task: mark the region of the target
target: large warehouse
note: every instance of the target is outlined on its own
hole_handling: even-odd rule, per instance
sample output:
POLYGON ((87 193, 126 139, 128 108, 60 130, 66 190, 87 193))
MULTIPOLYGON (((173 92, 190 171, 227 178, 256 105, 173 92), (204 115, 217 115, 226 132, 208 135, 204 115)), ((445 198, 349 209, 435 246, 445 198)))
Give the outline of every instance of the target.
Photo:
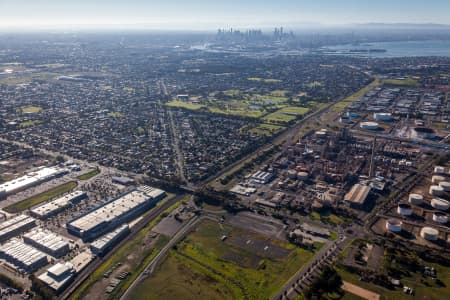
POLYGON ((58 258, 63 256, 69 252, 70 250, 69 244, 67 240, 61 236, 48 230, 39 228, 31 231, 27 233, 23 236, 24 242, 54 257, 58 258))
POLYGON ((4 259, 9 263, 13 265, 26 272, 33 272, 48 263, 47 256, 42 252, 24 243, 18 239, 12 239, 0 247, 0 258, 4 259))
POLYGON ((80 237, 84 240, 92 240, 109 231, 113 230, 122 224, 131 220, 144 212, 154 205, 160 200, 164 198, 166 194, 164 191, 146 186, 141 186, 136 189, 121 195, 90 211, 82 215, 67 223, 67 230, 72 234, 80 237))
POLYGON ((0 242, 2 242, 20 234, 23 232, 36 226, 36 219, 25 215, 20 215, 15 217, 0 224, 0 242))
POLYGON ((63 175, 69 172, 67 169, 58 167, 42 167, 33 172, 31 172, 23 176, 7 182, 0 184, 0 194, 4 194, 9 195, 17 193, 26 189, 30 187, 38 185, 42 183, 63 175))
POLYGON ((106 234, 102 236, 98 239, 91 243, 90 248, 92 253, 97 255, 101 255, 106 253, 110 248, 124 237, 130 232, 128 224, 124 224, 118 228, 113 231, 106 234))
POLYGON ((44 219, 55 215, 64 210, 73 204, 75 204, 82 199, 87 198, 87 194, 82 191, 75 191, 73 192, 39 206, 34 208, 30 212, 30 214, 40 219, 44 219))
POLYGON ((366 186, 361 184, 355 184, 349 192, 345 195, 344 200, 346 203, 350 204, 350 206, 357 209, 361 209, 365 204, 369 194, 371 190, 370 186, 366 186))

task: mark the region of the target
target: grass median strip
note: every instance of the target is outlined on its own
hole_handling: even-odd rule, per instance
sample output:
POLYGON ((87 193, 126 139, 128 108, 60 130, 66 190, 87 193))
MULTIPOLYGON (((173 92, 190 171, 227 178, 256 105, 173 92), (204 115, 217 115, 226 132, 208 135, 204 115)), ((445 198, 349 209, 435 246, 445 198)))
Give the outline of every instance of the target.
POLYGON ((74 189, 78 185, 76 181, 71 181, 61 185, 44 192, 31 197, 22 201, 13 204, 5 208, 4 210, 9 213, 19 213, 41 203, 48 201, 54 198, 70 191, 74 189))

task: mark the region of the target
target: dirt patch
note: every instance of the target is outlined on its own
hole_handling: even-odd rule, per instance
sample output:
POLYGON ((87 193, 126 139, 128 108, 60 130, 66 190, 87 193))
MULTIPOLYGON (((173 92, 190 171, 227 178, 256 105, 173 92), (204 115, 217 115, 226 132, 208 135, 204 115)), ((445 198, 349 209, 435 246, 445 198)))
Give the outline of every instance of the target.
POLYGON ((368 290, 358 286, 345 281, 344 280, 342 287, 343 290, 368 300, 378 300, 380 299, 380 295, 368 290))

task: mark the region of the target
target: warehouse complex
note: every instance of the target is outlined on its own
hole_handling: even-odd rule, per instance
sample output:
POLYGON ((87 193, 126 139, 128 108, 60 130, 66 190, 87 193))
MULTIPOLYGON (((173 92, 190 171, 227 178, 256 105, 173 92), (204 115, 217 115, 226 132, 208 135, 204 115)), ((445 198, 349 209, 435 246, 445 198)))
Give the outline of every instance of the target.
POLYGON ((15 217, 0 224, 0 242, 5 241, 13 237, 18 235, 23 232, 36 226, 36 219, 22 214, 15 217))
POLYGON ((50 231, 38 228, 40 229, 35 229, 27 233, 23 236, 24 242, 54 257, 58 258, 67 254, 70 250, 69 244, 67 240, 61 236, 57 234, 50 231))
POLYGON ((55 215, 81 200, 87 198, 87 194, 82 191, 75 191, 71 193, 61 197, 39 206, 31 210, 30 213, 33 216, 40 219, 44 219, 55 215))
POLYGON ((0 258, 4 259, 8 263, 13 265, 19 269, 28 272, 32 272, 47 264, 48 262, 47 256, 42 252, 24 243, 18 239, 12 239, 0 247, 0 258))
POLYGON ((162 190, 145 186, 141 186, 136 189, 121 195, 90 211, 82 215, 67 223, 67 230, 72 234, 80 237, 84 240, 92 240, 109 231, 134 218, 144 212, 160 200, 165 197, 166 193, 162 190))
POLYGON ((9 195, 17 193, 26 189, 30 187, 38 185, 42 183, 63 175, 69 172, 67 169, 58 167, 42 167, 33 172, 31 172, 23 176, 7 182, 0 184, 0 195, 9 195))

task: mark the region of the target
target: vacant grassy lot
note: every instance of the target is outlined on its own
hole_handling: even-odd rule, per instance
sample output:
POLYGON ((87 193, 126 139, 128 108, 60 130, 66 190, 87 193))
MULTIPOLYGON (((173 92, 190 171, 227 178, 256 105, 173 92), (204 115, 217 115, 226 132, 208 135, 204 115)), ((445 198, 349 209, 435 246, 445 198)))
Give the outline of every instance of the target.
POLYGON ((77 187, 77 182, 71 181, 51 189, 47 191, 29 198, 20 202, 13 204, 5 208, 4 210, 10 213, 18 213, 30 208, 39 204, 50 200, 61 195, 70 191, 77 187))
POLYGON ((305 107, 289 106, 288 106, 279 110, 278 112, 292 114, 299 115, 303 115, 309 112, 310 109, 305 107))
POLYGON ((100 174, 100 169, 96 169, 92 170, 88 172, 77 177, 80 180, 86 180, 90 179, 99 174, 100 174))
POLYGON ((281 124, 288 123, 296 119, 297 118, 295 115, 283 113, 283 112, 278 111, 273 113, 272 113, 262 118, 263 121, 274 123, 283 123, 281 124))
POLYGON ((136 290, 136 294, 145 295, 155 294, 154 299, 175 299, 179 297, 189 299, 266 299, 277 292, 280 287, 307 262, 313 257, 314 253, 252 232, 209 221, 204 221, 187 237, 174 248, 167 259, 160 265, 158 271, 136 290), (221 241, 222 235, 228 235, 228 240, 221 241))
POLYGON ((285 127, 277 125, 269 124, 258 124, 257 126, 249 130, 250 133, 255 134, 269 136, 271 136, 284 129, 285 127))
POLYGON ((399 86, 416 87, 420 86, 420 84, 418 80, 411 78, 406 78, 404 79, 391 79, 383 80, 383 83, 387 85, 399 86))

